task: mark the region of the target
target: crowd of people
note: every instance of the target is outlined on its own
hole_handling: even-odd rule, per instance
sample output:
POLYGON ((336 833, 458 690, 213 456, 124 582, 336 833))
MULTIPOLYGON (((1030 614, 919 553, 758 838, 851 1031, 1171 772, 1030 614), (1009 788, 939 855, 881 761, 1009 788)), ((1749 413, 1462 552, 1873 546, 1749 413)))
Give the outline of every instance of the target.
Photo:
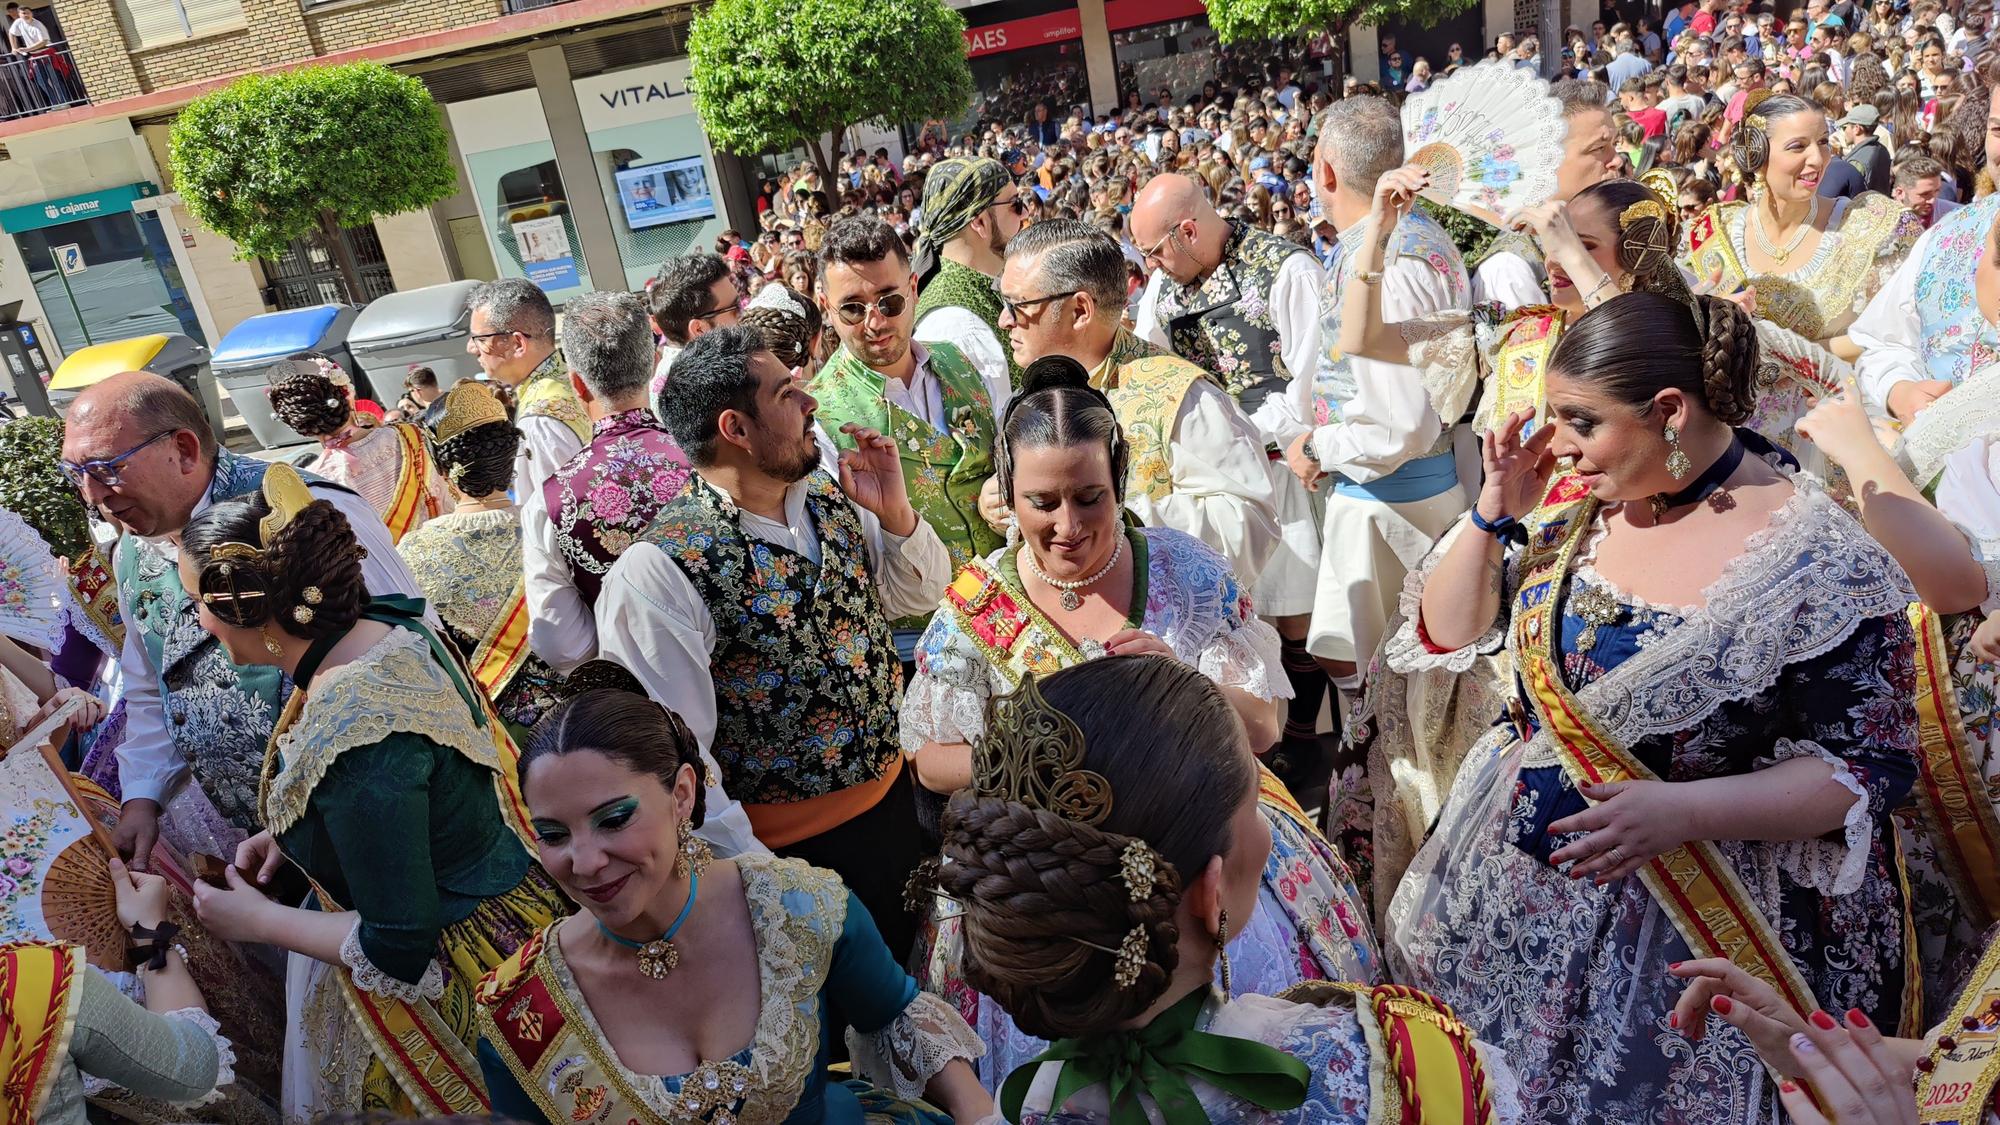
POLYGON ((9 1120, 349 1120, 378 1115, 558 1122, 1670 1122, 1912 1125, 1999 1113, 2000 851, 2000 587, 1999 198, 2000 118, 1977 5, 1813 0, 1797 14, 1714 0, 1628 20, 1607 0, 1602 21, 1564 33, 1559 79, 1512 87, 1564 128, 1547 195, 1489 223, 1430 201, 1437 164, 1406 162, 1401 98, 1483 67, 1542 67, 1532 35, 1432 62, 1382 40, 1381 81, 1326 88, 1283 56, 1224 51, 1199 94, 1156 91, 1094 121, 1044 102, 904 158, 863 152, 763 184, 757 234, 665 262, 643 293, 588 292, 557 308, 526 280, 486 282, 470 298, 475 380, 413 371, 393 412, 365 403, 339 364, 305 353, 272 369, 273 413, 316 446, 302 469, 220 448, 197 401, 168 379, 128 372, 91 387, 0 465, 0 523, 62 558, 69 634, 56 646, 0 637, 0 746, 53 719, 79 816, 101 825, 114 950, 23 929, 39 859, 25 810, 1 809, 0 1077, 9 1120))

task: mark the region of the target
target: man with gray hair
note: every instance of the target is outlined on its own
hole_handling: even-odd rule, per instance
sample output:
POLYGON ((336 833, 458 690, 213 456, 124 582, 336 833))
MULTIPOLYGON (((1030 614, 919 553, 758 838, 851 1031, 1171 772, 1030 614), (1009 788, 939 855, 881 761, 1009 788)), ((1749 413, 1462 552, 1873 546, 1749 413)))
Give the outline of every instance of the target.
POLYGON ((1453 456, 1453 418, 1439 418, 1414 367, 1337 353, 1343 295, 1354 285, 1379 289, 1385 323, 1407 323, 1445 310, 1469 308, 1469 280, 1450 236, 1435 222, 1416 209, 1376 235, 1386 244, 1382 269, 1363 273, 1358 262, 1379 178, 1403 163, 1402 129, 1396 109, 1379 97, 1354 97, 1335 103, 1324 115, 1313 163, 1313 185, 1325 214, 1339 234, 1321 336, 1330 346, 1314 380, 1298 380, 1292 404, 1304 430, 1287 446, 1286 461, 1304 486, 1327 492, 1319 574, 1308 647, 1341 689, 1358 688, 1360 667, 1371 658, 1396 607, 1406 572, 1468 505, 1453 456))
POLYGON ((689 471, 687 459, 650 408, 648 389, 653 370, 654 345, 647 307, 636 294, 592 291, 568 302, 561 330, 561 353, 568 366, 568 383, 591 421, 591 441, 553 472, 540 488, 522 498, 523 547, 530 646, 542 660, 564 673, 598 654, 594 610, 604 576, 621 553, 685 484, 689 471))
POLYGON ((1107 393, 1129 446, 1123 503, 1148 526, 1174 528, 1196 537, 1223 554, 1246 589, 1253 583, 1279 542, 1272 475, 1261 434, 1239 405, 1197 366, 1132 334, 1122 323, 1126 291, 1126 260, 1116 238, 1080 220, 1052 219, 1029 226, 1010 240, 998 285, 1001 326, 1020 367, 1050 355, 1068 356, 1089 370, 1092 384, 1107 393))
POLYGON ((590 437, 590 423, 578 398, 570 388, 557 342, 554 309, 541 289, 523 278, 507 278, 480 284, 469 295, 470 329, 466 350, 476 358, 487 379, 515 390, 517 425, 524 437, 512 492, 523 499, 538 490, 545 479, 580 450, 590 437))

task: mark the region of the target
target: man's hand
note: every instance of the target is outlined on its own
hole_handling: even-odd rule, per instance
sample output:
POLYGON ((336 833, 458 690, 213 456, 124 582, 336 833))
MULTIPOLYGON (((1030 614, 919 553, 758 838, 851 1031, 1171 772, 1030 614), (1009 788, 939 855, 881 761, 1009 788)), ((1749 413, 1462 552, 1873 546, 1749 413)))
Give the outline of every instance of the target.
POLYGON ((841 453, 839 459, 839 479, 843 490, 856 505, 876 516, 885 533, 902 537, 914 533, 918 520, 908 498, 900 459, 893 441, 875 430, 847 422, 839 430, 854 440, 855 448, 841 453))
POLYGON ((1287 449, 1285 457, 1287 466, 1301 482, 1308 491, 1317 491, 1320 482, 1327 474, 1322 470, 1317 462, 1305 455, 1304 445, 1311 436, 1310 432, 1301 435, 1292 442, 1287 449))
POLYGON ((150 853, 158 837, 158 822, 161 811, 159 803, 151 799, 137 798, 125 802, 113 834, 113 841, 119 852, 133 870, 144 871, 148 869, 150 853))

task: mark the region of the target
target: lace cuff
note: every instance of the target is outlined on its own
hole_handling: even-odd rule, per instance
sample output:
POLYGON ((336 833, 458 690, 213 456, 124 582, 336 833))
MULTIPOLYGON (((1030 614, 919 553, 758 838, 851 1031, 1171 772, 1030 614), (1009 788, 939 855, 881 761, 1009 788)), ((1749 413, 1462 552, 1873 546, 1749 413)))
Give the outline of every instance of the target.
POLYGON ((1799 884, 1828 895, 1844 895, 1859 889, 1866 873, 1873 833, 1873 809, 1869 793, 1852 772, 1850 764, 1811 740, 1779 739, 1770 757, 1757 760, 1759 769, 1798 757, 1811 757, 1827 762, 1834 770, 1831 780, 1854 792, 1856 799, 1847 811, 1839 841, 1822 838, 1772 842, 1781 869, 1799 884))
MULTIPOLYGON (((906 755, 914 756, 925 743, 969 742, 983 731, 986 695, 931 673, 919 673, 905 688, 899 723, 900 744, 906 755)), ((932 667, 940 662, 933 658, 932 667)))
POLYGON ((985 1045, 952 1007, 934 994, 919 991, 901 1013, 885 1026, 868 1034, 849 1028, 846 1039, 855 1074, 875 1086, 908 1100, 921 1099, 930 1081, 953 1059, 976 1060, 985 1055, 985 1045))
POLYGON ((1987 593, 1979 608, 1989 616, 2000 610, 2000 541, 1982 540, 1962 524, 1952 521, 1965 538, 1976 561, 1987 577, 1987 593))
POLYGON ((382 970, 369 960, 360 943, 361 922, 357 921, 340 946, 340 960, 349 970, 355 987, 369 993, 405 1002, 424 1000, 436 1001, 443 996, 444 983, 440 966, 435 959, 428 962, 420 982, 412 984, 382 970))
POLYGON ((1408 349, 1409 364, 1416 369, 1431 406, 1447 428, 1465 413, 1479 382, 1478 342, 1474 325, 1462 310, 1451 310, 1438 314, 1427 314, 1399 323, 1397 327, 1408 349))
POLYGON ((1459 674, 1470 670, 1481 657, 1496 654, 1504 648, 1509 619, 1505 609, 1509 604, 1513 578, 1512 566, 1508 566, 1496 618, 1485 633, 1465 646, 1446 652, 1435 651, 1420 630, 1423 591, 1432 573, 1460 534, 1480 534, 1467 530, 1471 522, 1463 515, 1406 577, 1399 599, 1399 625, 1383 644, 1384 662, 1392 672, 1407 674, 1437 669, 1459 674))
POLYGON ((1276 630, 1266 621, 1252 617, 1227 633, 1218 637, 1200 652, 1196 663, 1202 674, 1220 686, 1241 688, 1261 700, 1290 699, 1294 695, 1289 679, 1283 674, 1281 642, 1276 630))
POLYGON ((213 1088, 206 1094, 191 1102, 176 1102, 171 1104, 189 1107, 199 1107, 218 1101, 224 1096, 222 1090, 236 1081, 234 1070, 236 1059, 231 1041, 219 1033, 219 1024, 211 1014, 199 1008, 183 1008, 164 1013, 164 1018, 190 1024, 202 1031, 213 1042, 217 1056, 217 1072, 213 1088))

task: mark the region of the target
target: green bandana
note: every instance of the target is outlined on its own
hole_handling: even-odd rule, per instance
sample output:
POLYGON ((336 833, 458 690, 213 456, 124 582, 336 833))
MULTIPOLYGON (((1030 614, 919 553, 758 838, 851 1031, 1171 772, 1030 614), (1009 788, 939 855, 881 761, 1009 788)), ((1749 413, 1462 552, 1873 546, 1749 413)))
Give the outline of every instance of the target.
POLYGON ((941 162, 928 171, 921 205, 922 219, 918 240, 914 248, 913 268, 922 284, 934 273, 943 247, 992 204, 1011 180, 1008 170, 996 160, 989 158, 952 158, 941 162))
POLYGON ((1141 1097, 1152 1101, 1167 1125, 1207 1125, 1211 1121, 1188 1080, 1191 1075, 1266 1110, 1290 1110, 1302 1105, 1308 1092, 1309 1070, 1303 1062, 1263 1043, 1194 1030, 1210 991, 1207 987, 1195 990, 1143 1029, 1053 1042, 1047 1050, 1013 1071, 1003 1083, 1000 1102, 1007 1121, 1019 1121, 1022 1105, 1041 1063, 1055 1061, 1064 1063, 1049 1105, 1058 1109, 1079 1091, 1104 1085, 1114 1125, 1148 1125, 1141 1097))

